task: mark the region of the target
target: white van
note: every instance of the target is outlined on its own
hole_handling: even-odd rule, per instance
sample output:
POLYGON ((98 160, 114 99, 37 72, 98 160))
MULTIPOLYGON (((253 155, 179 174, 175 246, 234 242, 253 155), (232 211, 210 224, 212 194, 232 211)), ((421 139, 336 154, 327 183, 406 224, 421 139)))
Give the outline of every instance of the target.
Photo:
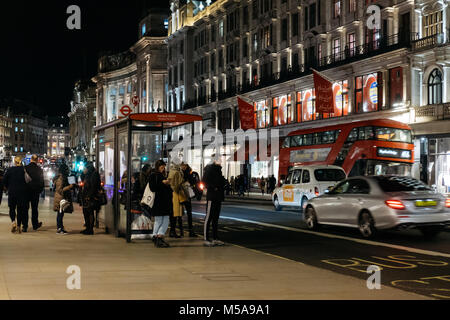
POLYGON ((302 209, 305 207, 308 200, 323 194, 328 189, 333 186, 338 182, 347 178, 344 170, 340 166, 324 165, 313 165, 309 166, 295 166, 291 168, 286 179, 281 187, 275 189, 272 195, 272 200, 276 210, 280 211, 284 206, 289 207, 297 207, 302 209))

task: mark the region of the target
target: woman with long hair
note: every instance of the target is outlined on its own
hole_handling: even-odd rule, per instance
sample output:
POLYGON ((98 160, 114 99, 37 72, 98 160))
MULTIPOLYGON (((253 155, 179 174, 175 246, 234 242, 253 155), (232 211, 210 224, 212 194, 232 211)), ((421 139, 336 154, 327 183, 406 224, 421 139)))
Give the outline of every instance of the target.
POLYGON ((57 234, 65 235, 69 233, 64 228, 63 220, 64 216, 64 210, 66 206, 72 205, 72 198, 71 191, 76 185, 70 185, 68 181, 69 172, 69 168, 66 164, 62 164, 59 168, 59 174, 55 181, 55 187, 54 204, 53 208, 56 213, 57 211, 57 234), (61 201, 66 199, 65 203, 61 201), (63 203, 63 206, 60 205, 63 203))
POLYGON ((154 204, 151 210, 151 214, 155 219, 153 234, 153 240, 156 248, 166 248, 171 246, 165 241, 165 235, 168 229, 170 217, 172 213, 172 190, 166 174, 166 164, 163 160, 158 160, 155 165, 155 168, 151 174, 149 180, 149 186, 151 191, 155 193, 155 199, 154 204))

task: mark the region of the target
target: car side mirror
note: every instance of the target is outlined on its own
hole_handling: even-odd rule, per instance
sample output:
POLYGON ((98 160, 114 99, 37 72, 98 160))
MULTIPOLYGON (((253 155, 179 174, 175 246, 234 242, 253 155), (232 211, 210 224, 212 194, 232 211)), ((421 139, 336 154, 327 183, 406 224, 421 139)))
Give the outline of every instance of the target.
POLYGON ((329 194, 330 192, 329 188, 328 190, 327 188, 324 192, 324 194, 329 194))

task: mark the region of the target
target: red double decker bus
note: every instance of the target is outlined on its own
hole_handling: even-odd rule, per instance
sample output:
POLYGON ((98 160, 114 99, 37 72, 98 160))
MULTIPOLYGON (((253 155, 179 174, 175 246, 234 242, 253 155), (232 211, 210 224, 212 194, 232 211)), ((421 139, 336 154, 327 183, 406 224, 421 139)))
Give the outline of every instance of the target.
POLYGON ((406 176, 411 174, 411 168, 414 161, 414 147, 411 129, 408 125, 396 121, 385 119, 375 120, 359 121, 345 124, 302 130, 291 132, 285 140, 280 151, 280 165, 279 174, 281 179, 288 174, 289 169, 295 165, 327 164, 341 166, 349 176, 395 174, 406 176))

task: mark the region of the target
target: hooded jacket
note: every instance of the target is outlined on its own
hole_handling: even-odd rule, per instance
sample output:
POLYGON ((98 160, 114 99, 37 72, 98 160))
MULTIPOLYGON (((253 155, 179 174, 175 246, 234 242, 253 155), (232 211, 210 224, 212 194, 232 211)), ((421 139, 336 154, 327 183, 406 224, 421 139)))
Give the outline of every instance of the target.
POLYGON ((222 167, 216 163, 212 163, 205 167, 204 171, 203 180, 206 186, 207 190, 207 201, 215 201, 224 202, 224 188, 226 184, 226 180, 222 174, 222 167))

